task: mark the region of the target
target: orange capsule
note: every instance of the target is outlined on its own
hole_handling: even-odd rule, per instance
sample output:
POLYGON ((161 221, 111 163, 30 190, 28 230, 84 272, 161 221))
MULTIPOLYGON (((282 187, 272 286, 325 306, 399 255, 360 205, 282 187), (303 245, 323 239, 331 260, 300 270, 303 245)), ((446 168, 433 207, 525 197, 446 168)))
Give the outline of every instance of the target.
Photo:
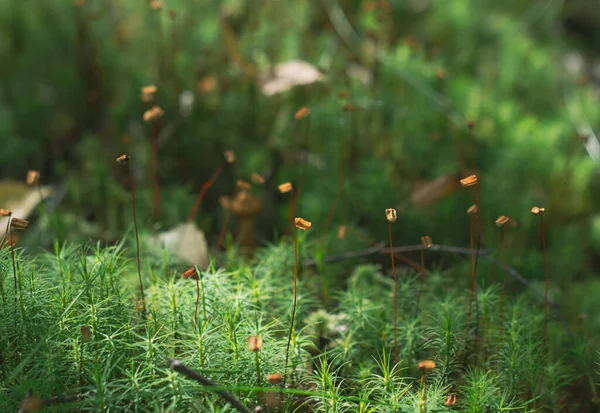
POLYGON ((11 227, 14 229, 19 230, 23 230, 27 228, 29 224, 30 223, 26 220, 21 219, 17 218, 12 218, 10 222, 11 227))
POLYGON ((261 337, 257 336, 249 336, 247 340, 248 345, 248 349, 253 352, 257 352, 261 349, 263 345, 263 341, 261 337))
POLYGON ((389 208, 385 210, 385 215, 388 222, 392 223, 396 221, 397 219, 397 213, 395 209, 393 208, 389 208))
POLYGON ((251 188, 251 184, 243 180, 239 179, 238 181, 237 179, 236 186, 239 188, 243 190, 247 190, 251 188))
POLYGON ((500 216, 500 217, 496 219, 495 224, 496 226, 501 227, 505 225, 509 220, 509 218, 505 216, 500 216))
POLYGON ((235 162, 235 153, 231 150, 226 150, 223 152, 226 162, 229 164, 231 164, 235 162))
POLYGON ((255 172, 251 174, 251 179, 254 183, 259 184, 264 184, 264 178, 260 175, 257 173, 255 172))
POLYGON ((338 238, 340 239, 344 239, 347 231, 347 226, 345 225, 343 225, 339 227, 338 232, 338 238))
POLYGON ((467 177, 460 180, 461 185, 464 187, 472 186, 477 184, 478 183, 478 179, 476 175, 471 175, 467 177))
POLYGON ((279 185, 278 188, 279 192, 283 194, 284 193, 286 193, 292 191, 292 185, 290 182, 286 182, 284 183, 279 185))
POLYGON ((296 112, 294 116, 296 120, 300 120, 310 115, 310 109, 307 107, 303 107, 296 111, 296 112))
POLYGON ((147 85, 149 86, 144 86, 142 89, 142 94, 152 94, 156 93, 157 89, 158 88, 154 85, 147 85))
POLYGON ((422 236, 421 239, 423 246, 424 246, 429 249, 429 247, 430 249, 433 245, 431 237, 427 236, 422 236))
POLYGON ((191 279, 198 280, 198 274, 195 268, 193 267, 185 271, 182 275, 185 279, 191 279))
POLYGON ((436 368, 436 363, 432 360, 422 360, 424 361, 420 361, 417 365, 418 369, 423 372, 427 372, 435 368, 436 368))
POLYGON ((304 230, 306 230, 312 226, 312 223, 300 217, 296 217, 294 221, 295 227, 304 230))
POLYGON ((467 213, 470 215, 476 215, 478 213, 479 207, 478 209, 477 205, 473 204, 468 208, 467 213))
POLYGON ((267 380, 268 380, 270 384, 275 385, 280 384, 282 381, 282 375, 278 373, 272 373, 267 375, 267 380))
POLYGON ((127 163, 130 159, 130 156, 126 155, 122 155, 116 159, 116 162, 119 164, 123 164, 127 163))
POLYGON ((546 208, 542 208, 535 206, 531 209, 531 212, 535 215, 540 215, 544 213, 545 209, 546 208))
POLYGON ((26 177, 26 181, 27 185, 35 185, 39 183, 39 179, 40 175, 38 171, 33 170, 29 170, 26 177))
POLYGON ((143 116, 143 121, 148 122, 156 120, 160 118, 165 114, 164 110, 157 106, 154 106, 154 107, 146 111, 143 116))
POLYGON ((453 394, 449 394, 451 395, 448 395, 444 403, 444 406, 452 406, 456 404, 456 396, 453 394))

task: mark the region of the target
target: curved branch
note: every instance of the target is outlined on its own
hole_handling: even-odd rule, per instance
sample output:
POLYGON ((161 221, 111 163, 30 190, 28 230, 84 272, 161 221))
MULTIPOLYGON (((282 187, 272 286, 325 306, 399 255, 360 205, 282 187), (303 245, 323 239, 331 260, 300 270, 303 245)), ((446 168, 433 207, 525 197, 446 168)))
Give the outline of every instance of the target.
MULTIPOLYGON (((187 367, 180 361, 176 359, 169 359, 169 365, 171 369, 186 376, 187 377, 205 386, 215 387, 219 387, 216 383, 203 376, 199 373, 187 367)), ((252 413, 246 407, 229 392, 224 390, 214 390, 216 393, 228 402, 241 413, 252 413)))

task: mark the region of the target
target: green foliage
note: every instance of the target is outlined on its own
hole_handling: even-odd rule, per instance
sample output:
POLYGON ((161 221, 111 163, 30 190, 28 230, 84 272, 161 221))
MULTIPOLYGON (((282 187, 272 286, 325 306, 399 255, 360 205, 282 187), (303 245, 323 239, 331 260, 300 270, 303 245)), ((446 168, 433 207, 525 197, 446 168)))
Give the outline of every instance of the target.
MULTIPOLYGON (((0 343, 3 410, 12 411, 30 388, 34 395, 54 396, 80 393, 76 408, 86 411, 126 410, 139 411, 178 409, 201 411, 225 407, 215 394, 168 369, 167 359, 176 358, 230 390, 248 407, 268 403, 265 391, 277 389, 265 386, 267 373, 283 372, 288 320, 283 315, 291 312, 291 278, 286 276, 292 256, 289 245, 280 244, 261 250, 254 266, 241 263, 227 271, 203 271, 198 282, 180 277, 166 261, 159 267, 144 266, 148 318, 136 309, 136 272, 122 245, 112 247, 56 245, 54 254, 46 253, 32 259, 17 250, 17 290, 13 287, 10 249, 1 250, 2 292, 0 343), (258 377, 255 354, 248 350, 246 339, 258 335, 264 343, 258 355, 258 377), (88 342, 83 340, 81 326, 90 326, 93 338, 88 342), (197 329, 192 321, 197 299, 199 308, 197 329)), ((415 305, 418 285, 409 273, 401 280, 398 365, 389 353, 393 346, 392 281, 374 265, 358 266, 344 290, 335 295, 332 312, 324 312, 310 298, 309 287, 300 283, 298 324, 292 339, 290 387, 282 393, 286 410, 298 407, 319 412, 382 411, 412 412, 427 406, 428 411, 450 411, 444 404, 449 394, 456 394, 460 411, 483 412, 489 404, 493 411, 526 411, 544 406, 562 409, 558 394, 583 379, 595 393, 595 363, 585 342, 573 347, 570 341, 552 339, 545 361, 540 348, 540 305, 525 298, 508 301, 503 335, 498 324, 499 292, 494 288, 480 291, 477 310, 467 324, 466 311, 469 293, 457 287, 451 276, 432 284, 447 291, 443 300, 438 300, 426 282, 418 314, 415 305), (422 386, 417 361, 431 358, 438 366, 426 376, 426 390, 422 386)), ((590 404, 584 397, 571 402, 583 409, 590 404)), ((565 332, 557 325, 552 338, 564 337, 565 332)), ((302 272, 301 280, 311 280, 311 270, 302 272)))

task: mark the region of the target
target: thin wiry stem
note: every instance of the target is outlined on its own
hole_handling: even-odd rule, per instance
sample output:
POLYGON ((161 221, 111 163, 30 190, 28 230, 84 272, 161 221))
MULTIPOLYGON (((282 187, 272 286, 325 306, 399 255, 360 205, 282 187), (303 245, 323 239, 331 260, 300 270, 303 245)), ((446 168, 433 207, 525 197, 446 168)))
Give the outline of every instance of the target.
POLYGON ((290 228, 294 226, 293 219, 295 207, 294 196, 295 198, 295 192, 293 186, 290 192, 288 211, 288 223, 286 231, 284 234, 284 239, 285 237, 286 239, 289 234, 290 228))
POLYGON ((81 340, 80 351, 79 370, 79 383, 82 388, 84 384, 83 374, 84 354, 84 345, 83 340, 81 340))
POLYGON ((503 280, 501 298, 501 304, 500 325, 500 342, 502 341, 504 330, 505 301, 506 272, 506 223, 503 227, 502 244, 503 255, 502 259, 503 265, 503 280))
POLYGON ((15 321, 16 323, 17 303, 17 292, 18 286, 17 279, 16 262, 15 257, 14 244, 12 224, 12 216, 9 216, 9 222, 8 226, 9 230, 9 238, 11 253, 12 267, 13 271, 14 287, 14 295, 15 317, 15 321))
POLYGON ((198 311, 199 307, 200 291, 199 279, 199 275, 197 273, 197 278, 195 279, 196 283, 197 291, 197 297, 195 306, 194 321, 195 328, 198 329, 198 311))
POLYGON ((137 221, 137 217, 135 196, 135 192, 134 183, 132 178, 131 169, 129 162, 127 162, 127 169, 130 188, 132 200, 132 204, 134 224, 134 229, 136 240, 136 256, 137 264, 138 276, 141 298, 142 308, 142 312, 145 317, 146 309, 145 296, 141 272, 140 248, 139 243, 139 237, 137 221))
POLYGON ((471 257, 471 292, 468 310, 467 316, 467 320, 466 325, 470 324, 470 319, 472 311, 472 306, 474 298, 476 295, 476 288, 475 265, 475 254, 473 236, 473 218, 471 215, 469 218, 469 249, 471 257))
POLYGON ((423 245, 421 249, 421 255, 420 276, 420 285, 417 300, 415 315, 415 318, 418 317, 420 302, 424 284, 425 267, 424 260, 425 262, 424 255, 425 246, 423 245))
MULTIPOLYGON (((391 257, 392 269, 394 281, 394 365, 396 366, 398 361, 397 336, 397 321, 398 311, 397 307, 398 289, 398 282, 396 273, 395 269, 394 254, 395 253, 391 252, 391 257)), ((392 251, 393 247, 392 236, 391 223, 392 222, 388 221, 388 233, 389 237, 390 251, 392 251)))
MULTIPOLYGON (((231 212, 229 208, 227 208, 225 214, 224 222, 223 223, 220 231, 218 240, 217 245, 217 251, 221 251, 224 240, 228 226, 230 218, 231 212)), ((235 196, 237 191, 237 187, 234 187, 234 189, 231 195, 230 199, 233 199, 235 196)))
MULTIPOLYGON (((545 237, 545 230, 544 225, 543 214, 540 214, 540 235, 542 244, 543 254, 543 258, 545 277, 544 307, 544 318, 543 335, 542 358, 542 365, 545 365, 546 353, 547 331, 548 309, 548 300, 549 278, 549 272, 547 262, 546 242, 545 237)), ((544 377, 544 369, 542 368, 540 379, 540 385, 541 387, 544 377)))
POLYGON ((151 144, 153 159, 153 169, 154 191, 155 216, 156 220, 160 220, 161 210, 161 201, 160 188, 159 177, 158 154, 158 138, 160 131, 159 119, 155 119, 152 123, 152 129, 151 144))
POLYGON ((286 348, 286 353, 284 369, 284 377, 282 383, 282 389, 285 389, 287 378, 287 370, 289 358, 289 353, 294 324, 297 305, 297 283, 298 261, 297 234, 296 228, 294 224, 293 229, 294 253, 294 259, 293 288, 293 304, 291 316, 291 320, 288 338, 286 348))
POLYGON ((188 222, 193 220, 196 215, 198 210, 205 195, 207 191, 214 183, 225 166, 226 162, 223 162, 215 171, 211 177, 202 186, 197 196, 194 204, 187 218, 188 222))

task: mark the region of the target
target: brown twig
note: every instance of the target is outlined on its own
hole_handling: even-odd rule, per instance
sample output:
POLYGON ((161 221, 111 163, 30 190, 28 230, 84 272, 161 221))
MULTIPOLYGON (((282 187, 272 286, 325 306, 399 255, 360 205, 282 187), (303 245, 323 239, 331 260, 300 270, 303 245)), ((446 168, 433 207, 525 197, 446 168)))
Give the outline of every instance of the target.
POLYGON ((244 405, 229 392, 225 390, 218 390, 219 386, 211 380, 205 377, 196 371, 189 368, 180 361, 176 359, 169 359, 169 367, 173 370, 197 382, 206 387, 206 390, 215 392, 231 405, 235 409, 242 413, 252 413, 244 405), (214 386, 215 390, 209 388, 214 386))

